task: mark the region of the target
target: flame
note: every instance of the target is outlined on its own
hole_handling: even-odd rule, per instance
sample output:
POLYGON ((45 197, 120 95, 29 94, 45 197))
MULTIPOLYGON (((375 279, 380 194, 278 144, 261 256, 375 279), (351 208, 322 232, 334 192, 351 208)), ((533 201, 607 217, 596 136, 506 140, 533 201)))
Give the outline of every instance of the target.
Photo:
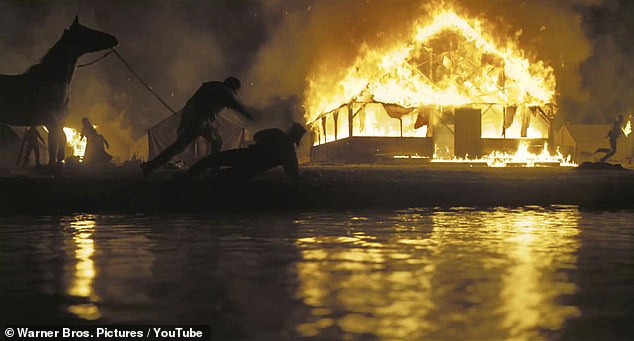
POLYGON ((514 154, 495 151, 480 158, 471 159, 467 156, 466 158, 453 158, 451 159, 435 158, 430 162, 447 163, 477 163, 491 167, 501 167, 514 166, 531 167, 550 166, 575 167, 578 165, 572 161, 571 155, 564 157, 557 148, 555 155, 551 155, 548 150, 548 145, 546 142, 542 151, 538 154, 532 153, 528 151, 529 146, 525 141, 521 141, 517 151, 514 154))
POLYGON ((83 161, 84 153, 85 155, 86 143, 87 143, 86 139, 81 139, 80 133, 76 130, 72 128, 68 127, 64 127, 63 130, 66 136, 67 140, 67 144, 73 148, 73 156, 79 157, 80 161, 83 161))
MULTIPOLYGON (((539 61, 530 62, 522 51, 512 41, 503 46, 493 42, 500 41, 484 31, 480 21, 464 19, 451 8, 437 10, 426 23, 413 25, 409 38, 390 45, 381 47, 362 46, 354 63, 339 70, 321 70, 309 76, 305 105, 307 122, 318 123, 321 117, 322 123, 313 125, 319 136, 318 144, 349 136, 349 114, 365 110, 365 118, 361 119, 359 114, 352 120, 355 136, 426 136, 428 128, 414 129, 405 123, 407 133, 403 134, 399 120, 390 117, 369 104, 379 102, 396 104, 408 108, 431 107, 431 122, 439 122, 445 109, 461 106, 482 108, 482 137, 501 137, 503 130, 505 137, 521 137, 522 123, 520 119, 509 120, 511 125, 505 123, 506 107, 515 106, 524 117, 535 116, 534 112, 529 112, 532 108, 553 103, 556 84, 552 68, 539 61), (335 119, 339 129, 335 137, 335 119)), ((533 119, 525 137, 542 138, 547 137, 549 122, 533 119)))
POLYGON ((493 39, 483 33, 477 20, 470 23, 450 9, 432 15, 433 21, 426 26, 418 25, 414 28, 410 39, 389 48, 372 50, 365 45, 353 65, 346 70, 338 86, 332 86, 333 73, 322 72, 309 78, 309 86, 306 106, 310 115, 309 121, 315 120, 317 114, 329 111, 355 99, 370 96, 381 102, 395 103, 408 107, 419 107, 425 105, 459 106, 474 103, 497 103, 537 105, 552 102, 554 96, 555 82, 552 68, 545 66, 543 62, 530 63, 524 56, 523 52, 511 44, 505 47, 499 47, 492 43, 493 39), (447 47, 443 42, 443 32, 452 32, 461 37, 460 46, 447 47), (436 66, 443 72, 434 74, 433 70, 436 66), (500 77, 504 77, 504 84, 500 85, 500 77), (437 60, 440 65, 434 65, 437 60), (478 65, 471 65, 475 61, 478 65))
POLYGON ((628 117, 625 127, 623 128, 622 129, 625 136, 625 137, 629 137, 632 131, 631 120, 632 115, 631 113, 628 117))

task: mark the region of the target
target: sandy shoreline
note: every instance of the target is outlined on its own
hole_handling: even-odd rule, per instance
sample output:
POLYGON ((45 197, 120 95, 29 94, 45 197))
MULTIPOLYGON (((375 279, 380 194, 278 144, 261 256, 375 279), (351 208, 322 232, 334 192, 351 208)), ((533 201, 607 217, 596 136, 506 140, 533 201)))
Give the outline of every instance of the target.
POLYGON ((305 166, 301 168, 302 184, 299 190, 287 182, 279 168, 245 183, 229 184, 216 181, 207 176, 190 181, 182 182, 171 180, 176 171, 160 171, 145 180, 136 168, 117 168, 98 174, 84 170, 67 171, 65 178, 52 178, 39 174, 15 174, 5 171, 0 179, 0 213, 5 214, 98 212, 121 213, 151 212, 240 211, 344 209, 477 206, 482 207, 538 205, 577 205, 588 208, 634 208, 634 171, 584 170, 568 168, 472 168, 461 166, 387 166, 361 165, 357 166, 305 166))

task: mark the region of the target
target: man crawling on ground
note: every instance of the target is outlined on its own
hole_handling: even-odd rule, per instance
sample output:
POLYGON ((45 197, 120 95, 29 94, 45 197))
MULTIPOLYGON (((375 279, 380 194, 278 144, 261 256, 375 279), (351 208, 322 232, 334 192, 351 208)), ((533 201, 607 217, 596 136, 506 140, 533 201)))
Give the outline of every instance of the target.
POLYGON ((261 130, 254 135, 255 143, 246 148, 233 149, 209 155, 195 164, 187 171, 177 178, 182 179, 188 179, 198 175, 209 169, 217 169, 221 167, 230 167, 225 172, 232 180, 239 181, 247 180, 268 170, 281 165, 288 179, 296 185, 299 181, 298 163, 295 150, 306 130, 301 124, 294 123, 286 133, 276 128, 261 130))

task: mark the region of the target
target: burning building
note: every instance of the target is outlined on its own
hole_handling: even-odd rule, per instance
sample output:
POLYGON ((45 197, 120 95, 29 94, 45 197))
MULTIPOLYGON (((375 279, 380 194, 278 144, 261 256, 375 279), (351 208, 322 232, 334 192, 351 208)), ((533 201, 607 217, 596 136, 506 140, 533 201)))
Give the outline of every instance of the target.
POLYGON ((554 99, 556 83, 552 68, 540 61, 530 62, 525 53, 511 42, 500 44, 483 30, 479 22, 465 19, 452 10, 445 9, 434 14, 429 22, 415 25, 409 38, 378 49, 367 45, 361 49, 353 65, 343 69, 339 75, 319 74, 311 77, 306 102, 307 120, 312 132, 311 161, 316 162, 374 162, 399 158, 419 158, 431 160, 462 158, 479 158, 486 155, 514 154, 517 150, 537 154, 554 146, 552 124, 557 108, 554 99))

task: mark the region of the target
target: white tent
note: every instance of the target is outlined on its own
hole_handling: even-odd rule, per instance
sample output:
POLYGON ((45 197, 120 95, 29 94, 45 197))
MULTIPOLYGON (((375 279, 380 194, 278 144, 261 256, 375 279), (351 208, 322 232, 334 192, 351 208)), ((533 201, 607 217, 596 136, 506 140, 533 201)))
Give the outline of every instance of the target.
MULTIPOLYGON (((562 127, 556 135, 555 140, 557 145, 564 156, 568 155, 572 155, 575 162, 580 163, 585 161, 594 162, 598 161, 605 153, 596 153, 597 149, 602 148, 610 148, 610 143, 606 136, 607 132, 611 129, 612 125, 567 124, 562 127)), ((627 164, 631 162, 632 150, 632 142, 631 138, 623 136, 617 140, 617 153, 608 160, 612 162, 627 164)))

